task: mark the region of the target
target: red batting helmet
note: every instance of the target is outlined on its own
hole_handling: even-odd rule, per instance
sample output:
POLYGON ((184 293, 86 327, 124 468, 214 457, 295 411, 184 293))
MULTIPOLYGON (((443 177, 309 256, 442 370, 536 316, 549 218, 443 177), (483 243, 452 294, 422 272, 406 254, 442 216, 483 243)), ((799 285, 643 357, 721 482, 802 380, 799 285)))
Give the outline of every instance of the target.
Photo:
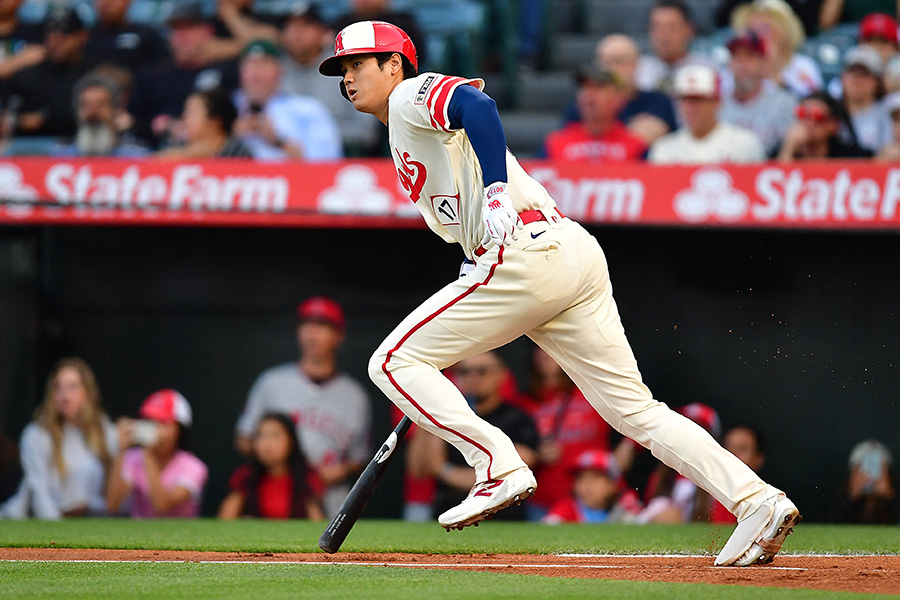
POLYGON ((400 28, 392 24, 381 21, 360 21, 347 26, 337 34, 334 46, 334 55, 323 61, 319 67, 320 73, 327 76, 342 76, 340 60, 342 56, 387 52, 398 53, 409 61, 416 70, 418 70, 417 54, 416 49, 410 37, 400 28))

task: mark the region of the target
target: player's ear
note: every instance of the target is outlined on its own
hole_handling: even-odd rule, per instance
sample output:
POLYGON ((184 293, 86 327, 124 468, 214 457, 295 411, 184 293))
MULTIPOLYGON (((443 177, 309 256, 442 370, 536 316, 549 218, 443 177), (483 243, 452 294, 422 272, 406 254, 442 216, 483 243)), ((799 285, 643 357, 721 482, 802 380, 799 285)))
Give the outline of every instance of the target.
POLYGON ((389 60, 391 67, 391 74, 394 75, 398 73, 402 73, 403 69, 403 61, 401 55, 398 53, 393 53, 389 60))

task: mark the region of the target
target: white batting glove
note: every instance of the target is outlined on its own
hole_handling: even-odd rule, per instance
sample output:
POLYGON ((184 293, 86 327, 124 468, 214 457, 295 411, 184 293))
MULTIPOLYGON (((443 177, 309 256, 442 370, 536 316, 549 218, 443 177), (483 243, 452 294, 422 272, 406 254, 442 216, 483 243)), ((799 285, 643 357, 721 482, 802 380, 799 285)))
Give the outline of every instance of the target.
POLYGON ((518 232, 523 226, 521 219, 513 207, 511 199, 507 191, 507 182, 496 182, 484 188, 484 197, 482 211, 482 220, 486 229, 480 244, 484 245, 493 239, 494 243, 507 245, 517 238, 518 232))

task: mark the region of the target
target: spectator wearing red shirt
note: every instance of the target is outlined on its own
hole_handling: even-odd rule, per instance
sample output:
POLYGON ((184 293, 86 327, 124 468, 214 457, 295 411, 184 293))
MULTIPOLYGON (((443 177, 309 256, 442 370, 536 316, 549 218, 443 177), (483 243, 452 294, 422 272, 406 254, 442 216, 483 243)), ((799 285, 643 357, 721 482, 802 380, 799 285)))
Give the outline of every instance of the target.
MULTIPOLYGON (((538 449, 538 465, 535 473, 539 484, 536 494, 527 505, 530 520, 540 520, 560 500, 567 497, 572 490, 575 477, 572 467, 584 452, 593 450, 610 451, 613 429, 590 405, 580 391, 551 357, 539 347, 535 347, 531 367, 532 386, 535 407, 531 413, 537 427, 540 438, 538 449)), ((616 448, 617 462, 626 469, 630 467, 634 454, 634 446, 626 437, 616 448)))
POLYGON ((278 413, 270 413, 261 418, 252 442, 253 455, 250 463, 239 467, 232 475, 229 483, 230 491, 222 503, 218 514, 219 518, 229 520, 244 516, 278 519, 294 518, 320 520, 326 518, 319 499, 322 488, 321 482, 309 467, 300 447, 294 423, 285 415, 278 413))
POLYGON ((642 160, 648 149, 644 141, 629 131, 618 119, 619 113, 627 100, 625 86, 619 77, 612 72, 593 64, 577 72, 577 79, 579 87, 576 100, 581 120, 549 134, 545 141, 544 155, 548 158, 558 160, 609 162, 621 162, 642 160))

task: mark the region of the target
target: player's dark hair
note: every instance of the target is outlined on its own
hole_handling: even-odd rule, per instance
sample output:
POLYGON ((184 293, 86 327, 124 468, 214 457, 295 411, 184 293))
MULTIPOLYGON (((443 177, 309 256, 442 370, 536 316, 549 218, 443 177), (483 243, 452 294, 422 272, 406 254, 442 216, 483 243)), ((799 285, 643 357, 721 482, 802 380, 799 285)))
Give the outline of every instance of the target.
POLYGON ((203 103, 205 107, 209 118, 220 122, 224 131, 227 135, 231 134, 233 125, 236 120, 238 115, 235 107, 228 93, 221 88, 216 88, 196 91, 191 94, 200 99, 203 103))
MULTIPOLYGON (((272 412, 264 414, 259 423, 266 421, 272 421, 280 425, 290 440, 290 453, 288 457, 289 469, 292 481, 291 518, 308 518, 307 500, 315 495, 308 483, 309 467, 300 445, 295 425, 287 415, 272 412)), ((250 475, 247 481, 247 494, 244 505, 244 515, 259 517, 260 513, 258 490, 260 482, 266 471, 265 466, 254 456, 250 463, 250 475)))
POLYGON ((399 54, 401 57, 403 69, 403 76, 404 80, 416 77, 419 73, 406 56, 396 52, 381 52, 374 54, 380 69, 384 67, 383 66, 390 58, 394 54, 399 54))
POLYGON ((686 22, 692 25, 694 24, 692 11, 691 10, 687 3, 682 0, 657 0, 652 9, 650 10, 663 9, 674 9, 678 11, 686 22))

